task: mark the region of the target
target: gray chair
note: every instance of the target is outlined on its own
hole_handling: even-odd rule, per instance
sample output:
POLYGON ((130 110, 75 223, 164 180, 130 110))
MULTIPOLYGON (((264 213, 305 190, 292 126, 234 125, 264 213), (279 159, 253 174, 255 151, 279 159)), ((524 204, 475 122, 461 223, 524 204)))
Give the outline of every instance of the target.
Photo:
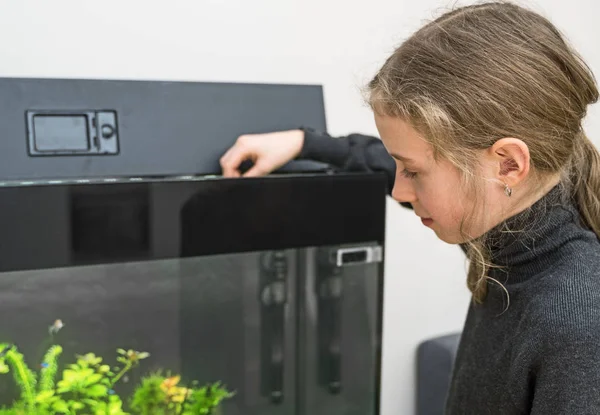
POLYGON ((448 392, 452 370, 460 338, 460 333, 455 333, 430 339, 423 342, 418 346, 417 355, 417 415, 443 415, 446 398, 448 392))

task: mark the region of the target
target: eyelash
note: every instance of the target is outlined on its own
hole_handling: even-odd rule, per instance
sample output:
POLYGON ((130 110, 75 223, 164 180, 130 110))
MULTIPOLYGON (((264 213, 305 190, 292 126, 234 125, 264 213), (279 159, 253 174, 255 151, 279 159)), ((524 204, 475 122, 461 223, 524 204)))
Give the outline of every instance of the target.
POLYGON ((401 173, 404 177, 410 179, 414 179, 416 177, 417 173, 408 171, 409 170, 404 169, 401 173))

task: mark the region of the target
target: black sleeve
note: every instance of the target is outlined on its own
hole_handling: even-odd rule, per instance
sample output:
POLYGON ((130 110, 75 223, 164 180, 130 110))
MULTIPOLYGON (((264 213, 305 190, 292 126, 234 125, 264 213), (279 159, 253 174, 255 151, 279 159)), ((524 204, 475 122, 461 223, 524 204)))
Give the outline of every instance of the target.
POLYGON ((302 128, 305 134, 303 147, 299 156, 302 159, 308 159, 329 164, 340 171, 351 172, 382 172, 386 175, 388 182, 388 195, 392 191, 397 166, 379 138, 360 134, 352 134, 345 137, 333 137, 326 133, 307 128, 302 128))

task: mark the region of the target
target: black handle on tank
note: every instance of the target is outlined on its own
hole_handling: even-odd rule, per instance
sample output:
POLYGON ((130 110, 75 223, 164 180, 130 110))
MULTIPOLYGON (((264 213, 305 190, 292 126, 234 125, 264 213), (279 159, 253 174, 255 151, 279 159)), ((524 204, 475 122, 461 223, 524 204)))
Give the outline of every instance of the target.
POLYGON ((341 392, 342 385, 341 380, 341 333, 343 286, 343 269, 337 266, 331 250, 321 250, 319 257, 316 285, 318 312, 317 344, 318 350, 318 376, 320 385, 332 394, 337 394, 341 392))
POLYGON ((287 257, 284 251, 275 251, 264 254, 261 258, 260 292, 261 318, 261 394, 269 399, 274 404, 281 404, 284 398, 285 340, 285 306, 287 302, 287 280, 288 264, 287 257))

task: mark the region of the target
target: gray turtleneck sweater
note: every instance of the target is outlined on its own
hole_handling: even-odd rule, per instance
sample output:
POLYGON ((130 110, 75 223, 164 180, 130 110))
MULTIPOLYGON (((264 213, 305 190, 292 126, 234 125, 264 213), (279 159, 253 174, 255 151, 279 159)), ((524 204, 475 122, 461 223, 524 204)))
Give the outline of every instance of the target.
MULTIPOLYGON (((545 415, 567 415, 600 414, 600 244, 594 233, 584 228, 579 222, 577 210, 571 203, 561 201, 558 186, 528 210, 507 221, 507 227, 517 233, 504 233, 501 226, 491 231, 494 236, 493 257, 496 264, 505 266, 504 270, 494 269, 489 275, 502 282, 509 294, 510 304, 506 310, 506 293, 497 285, 490 283, 487 298, 483 304, 470 306, 459 349, 447 402, 447 415, 511 415, 522 414, 545 415)), ((305 129, 305 141, 300 157, 325 162, 342 171, 377 171, 385 173, 389 183, 388 192, 394 187, 395 163, 378 138, 359 134, 336 138, 322 132, 305 129)))
POLYGON ((595 234, 581 225, 576 208, 572 204, 561 201, 560 191, 557 186, 531 208, 508 220, 505 226, 499 226, 491 232, 494 237, 492 252, 493 261, 505 269, 494 269, 489 275, 503 283, 509 295, 510 303, 508 309, 506 292, 493 282, 488 283, 489 293, 482 305, 472 304, 469 310, 457 355, 446 410, 448 415, 521 414, 550 415, 600 414, 600 244, 595 234), (503 228, 521 232, 514 233, 502 232, 503 228))

